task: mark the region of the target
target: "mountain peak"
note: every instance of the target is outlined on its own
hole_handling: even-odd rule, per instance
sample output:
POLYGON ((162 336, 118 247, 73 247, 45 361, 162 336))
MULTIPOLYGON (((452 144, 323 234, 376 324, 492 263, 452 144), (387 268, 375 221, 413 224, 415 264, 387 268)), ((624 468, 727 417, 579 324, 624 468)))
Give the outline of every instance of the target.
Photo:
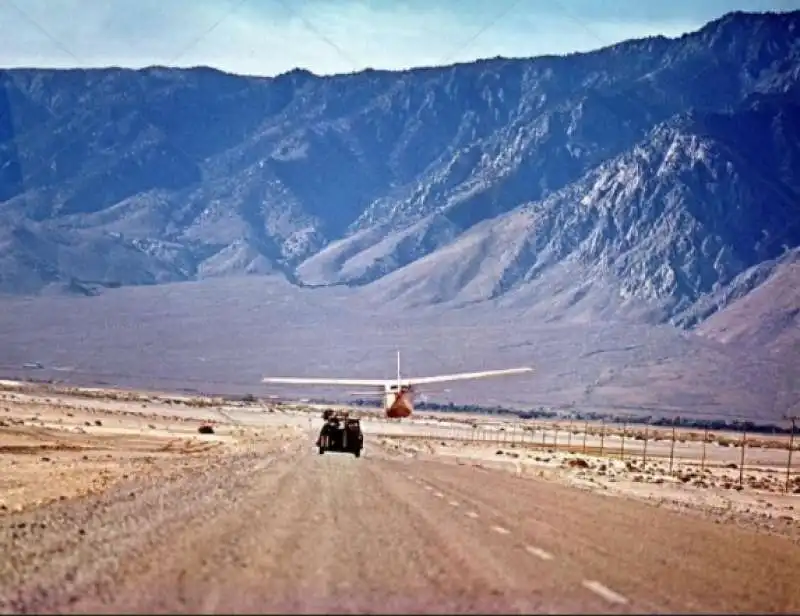
POLYGON ((398 71, 366 70, 346 75, 320 76, 299 68, 272 78, 243 77, 207 67, 44 71, 20 69, 0 72, 0 161, 0 291, 15 293, 51 288, 80 288, 81 282, 126 285, 279 272, 298 283, 368 285, 382 296, 413 301, 546 301, 548 288, 559 288, 569 306, 647 306, 647 313, 685 326, 708 314, 706 299, 785 246, 795 247, 798 194, 797 110, 800 51, 795 33, 799 11, 788 13, 730 13, 682 38, 648 37, 585 53, 527 59, 491 58, 472 63, 398 71))

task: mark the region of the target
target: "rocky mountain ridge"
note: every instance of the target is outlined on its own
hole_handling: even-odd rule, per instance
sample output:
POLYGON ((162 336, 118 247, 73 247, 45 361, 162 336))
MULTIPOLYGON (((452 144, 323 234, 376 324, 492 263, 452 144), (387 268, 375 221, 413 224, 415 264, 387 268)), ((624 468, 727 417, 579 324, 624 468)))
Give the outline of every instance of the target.
POLYGON ((675 40, 660 37, 624 42, 589 53, 527 59, 496 59, 447 67, 320 77, 298 70, 273 78, 238 77, 210 69, 9 70, 0 72, 0 275, 0 291, 7 293, 92 293, 95 287, 150 284, 235 275, 281 273, 297 285, 356 285, 379 301, 415 304, 480 302, 537 303, 549 310, 554 294, 579 315, 624 314, 691 327, 751 290, 740 286, 743 273, 800 245, 798 105, 800 101, 800 11, 779 14, 731 13, 675 40))

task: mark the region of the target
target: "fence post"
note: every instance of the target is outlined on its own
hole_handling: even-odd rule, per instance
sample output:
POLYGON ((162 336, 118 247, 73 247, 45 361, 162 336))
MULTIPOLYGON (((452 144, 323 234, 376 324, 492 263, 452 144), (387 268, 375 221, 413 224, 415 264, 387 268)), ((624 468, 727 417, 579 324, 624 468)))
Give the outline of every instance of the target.
POLYGON ((795 427, 796 418, 791 416, 791 428, 789 444, 789 450, 788 454, 786 474, 785 491, 788 495, 791 478, 791 464, 792 458, 795 427))
POLYGON ((621 441, 620 456, 621 460, 624 460, 625 442, 625 434, 627 427, 627 419, 626 419, 623 424, 622 434, 621 437, 621 441))
POLYGON ((601 420, 601 429, 600 448, 599 455, 602 457, 604 449, 605 423, 605 419, 603 417, 601 420))
POLYGON ((544 427, 544 424, 542 424, 542 428, 541 445, 543 449, 546 445, 546 431, 544 427))
POLYGON ((573 425, 573 419, 571 418, 569 422, 568 433, 568 440, 567 447, 568 451, 571 450, 572 433, 573 425))
POLYGON ((708 434, 709 429, 707 425, 704 428, 702 449, 701 468, 701 472, 704 472, 705 469, 706 453, 708 434))
POLYGON ((740 470, 739 477, 739 487, 743 486, 743 478, 745 462, 746 436, 747 435, 746 428, 743 427, 741 446, 740 466, 739 469, 740 470))
POLYGON ((558 423, 556 423, 555 426, 554 444, 554 448, 557 452, 558 448, 558 439, 559 429, 560 427, 558 423))
POLYGON ((586 451, 586 445, 588 430, 588 420, 586 420, 584 425, 583 438, 583 452, 585 455, 586 451))
POLYGON ((649 431, 649 425, 645 424, 645 431, 643 449, 642 460, 642 464, 643 468, 646 464, 647 456, 647 450, 649 431))
POLYGON ((676 436, 676 423, 677 417, 673 421, 671 442, 669 464, 669 471, 671 475, 673 470, 674 456, 674 452, 676 436))

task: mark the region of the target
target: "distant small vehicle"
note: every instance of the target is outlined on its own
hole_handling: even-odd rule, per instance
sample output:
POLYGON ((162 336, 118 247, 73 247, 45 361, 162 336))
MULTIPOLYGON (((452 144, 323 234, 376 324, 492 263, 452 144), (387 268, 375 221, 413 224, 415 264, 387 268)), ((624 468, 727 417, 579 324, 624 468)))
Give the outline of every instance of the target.
POLYGON ((359 458, 363 447, 363 435, 359 418, 352 418, 346 413, 336 413, 327 409, 323 414, 324 424, 321 430, 316 443, 320 455, 328 451, 352 453, 355 457, 359 458))
POLYGON ((23 364, 23 368, 28 369, 43 369, 44 367, 42 363, 40 362, 30 362, 23 364))

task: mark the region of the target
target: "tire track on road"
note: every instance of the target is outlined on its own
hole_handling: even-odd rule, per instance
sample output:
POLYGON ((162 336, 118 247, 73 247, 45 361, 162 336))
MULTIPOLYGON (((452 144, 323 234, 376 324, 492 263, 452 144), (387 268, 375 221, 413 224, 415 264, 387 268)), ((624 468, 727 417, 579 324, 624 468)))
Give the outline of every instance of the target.
MULTIPOLYGON (((427 478, 418 480, 420 487, 429 493, 438 489, 444 490, 449 496, 462 500, 465 508, 465 516, 474 520, 482 520, 486 528, 496 534, 513 536, 515 548, 521 549, 543 561, 557 561, 566 567, 562 575, 571 577, 580 593, 585 587, 606 600, 608 596, 591 590, 596 584, 585 585, 587 581, 592 582, 591 578, 580 578, 590 574, 582 556, 581 545, 576 545, 569 534, 542 520, 533 520, 523 514, 519 516, 510 516, 496 505, 496 501, 479 497, 479 492, 474 485, 465 487, 418 469, 416 474, 427 478), (542 540, 546 542, 551 552, 541 549, 542 540), (561 541, 554 542, 552 536, 563 536, 561 541), (538 527, 538 532, 532 532, 531 525, 538 527), (524 519, 524 523, 520 523, 520 518, 524 519)), ((662 603, 648 599, 640 599, 634 602, 638 609, 653 613, 668 610, 662 603)), ((613 602, 622 605, 630 602, 626 600, 613 602)), ((470 477, 469 480, 479 480, 479 477, 470 477)), ((588 545, 590 549, 598 546, 588 545)), ((619 593, 613 593, 620 597, 619 593)))
POLYGON ((159 477, 138 478, 119 485, 103 493, 56 503, 14 518, 11 528, 3 528, 5 545, 10 546, 9 557, 0 571, 0 612, 46 611, 72 608, 81 596, 111 595, 128 563, 145 558, 195 520, 216 516, 220 508, 236 506, 238 496, 258 473, 264 472, 292 455, 292 451, 280 452, 276 449, 265 454, 233 454, 216 459, 209 459, 203 467, 189 469, 170 479, 159 477))
POLYGON ((792 590, 791 573, 800 567, 800 552, 787 540, 732 528, 721 527, 710 522, 626 499, 581 492, 540 480, 514 477, 504 473, 420 460, 410 467, 394 461, 386 461, 398 472, 413 468, 412 472, 449 497, 469 503, 495 523, 517 529, 535 546, 552 554, 555 560, 566 559, 583 572, 585 580, 604 584, 639 604, 647 611, 739 611, 743 609, 788 613, 800 610, 800 594, 792 590))
MULTIPOLYGON (((455 509, 446 499, 435 498, 435 490, 440 487, 448 497, 453 497, 452 490, 446 490, 440 484, 431 485, 423 468, 414 468, 411 479, 392 464, 390 468, 382 467, 375 471, 386 477, 394 477, 412 484, 418 496, 418 506, 429 515, 443 518, 441 524, 460 529, 461 540, 483 563, 494 559, 501 567, 512 568, 517 577, 518 588, 535 598, 541 590, 545 595, 548 591, 559 597, 570 596, 569 602, 587 606, 582 609, 609 611, 609 604, 595 593, 585 591, 583 580, 566 562, 541 557, 544 552, 540 551, 538 557, 533 558, 525 542, 511 530, 513 526, 477 512, 481 507, 466 495, 460 493, 454 501, 460 501, 455 509)), ((412 468, 412 462, 400 462, 401 467, 412 468)), ((617 606, 614 612, 627 612, 629 608, 621 609, 617 606)), ((550 609, 525 607, 525 609, 550 609)))
MULTIPOLYGON (((271 464, 264 460, 223 464, 199 478, 187 477, 178 493, 188 498, 199 487, 203 506, 177 507, 168 530, 155 541, 145 533, 136 541, 137 522, 144 525, 146 511, 134 510, 126 541, 133 542, 109 576, 88 576, 81 585, 24 606, 38 611, 103 612, 270 612, 465 613, 507 613, 604 611, 606 603, 594 593, 579 594, 548 563, 515 553, 504 542, 488 541, 489 530, 475 531, 475 522, 457 514, 459 508, 421 489, 416 482, 387 470, 379 459, 369 461, 342 454, 319 456, 304 443, 271 464)), ((99 511, 94 525, 113 524, 110 509, 99 511)), ((95 552, 87 547, 73 555, 76 562, 87 562, 95 552)))

